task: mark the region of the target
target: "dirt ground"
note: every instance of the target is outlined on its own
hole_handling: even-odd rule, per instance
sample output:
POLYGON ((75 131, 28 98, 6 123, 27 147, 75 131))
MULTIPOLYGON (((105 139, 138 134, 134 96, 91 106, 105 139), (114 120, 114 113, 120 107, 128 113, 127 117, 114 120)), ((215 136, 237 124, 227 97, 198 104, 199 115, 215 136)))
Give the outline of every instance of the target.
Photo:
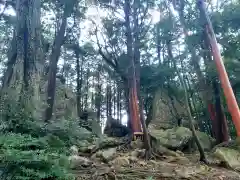
POLYGON ((167 156, 164 157, 160 160, 152 160, 146 161, 140 158, 136 159, 129 160, 129 156, 123 153, 117 155, 119 161, 113 161, 109 163, 94 162, 92 166, 90 167, 75 171, 78 177, 78 180, 142 180, 179 180, 183 179, 188 180, 240 180, 240 172, 236 172, 222 167, 212 165, 208 166, 202 163, 198 162, 198 154, 192 154, 184 155, 179 157, 167 156))

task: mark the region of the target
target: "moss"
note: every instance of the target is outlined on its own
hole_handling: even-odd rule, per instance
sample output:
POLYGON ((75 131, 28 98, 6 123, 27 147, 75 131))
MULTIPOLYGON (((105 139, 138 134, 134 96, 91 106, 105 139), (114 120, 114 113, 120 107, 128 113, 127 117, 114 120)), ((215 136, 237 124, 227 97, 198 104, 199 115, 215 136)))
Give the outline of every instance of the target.
POLYGON ((240 152, 234 149, 229 148, 225 147, 220 147, 216 148, 216 149, 214 153, 214 156, 229 167, 233 169, 238 169, 239 171, 240 167, 240 152))

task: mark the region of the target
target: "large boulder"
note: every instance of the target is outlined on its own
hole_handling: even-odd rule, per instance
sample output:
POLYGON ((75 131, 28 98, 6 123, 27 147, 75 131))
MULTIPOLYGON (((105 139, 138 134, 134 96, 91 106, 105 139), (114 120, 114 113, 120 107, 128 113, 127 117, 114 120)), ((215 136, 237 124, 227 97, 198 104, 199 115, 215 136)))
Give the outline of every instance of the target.
POLYGON ((240 138, 236 138, 238 139, 234 140, 220 144, 215 147, 214 146, 213 153, 214 157, 218 159, 222 163, 228 167, 236 170, 240 171, 240 138))
POLYGON ((117 151, 116 152, 116 148, 109 148, 109 149, 98 151, 96 154, 96 156, 100 158, 102 161, 107 162, 111 161, 115 156, 117 151))
POLYGON ((88 159, 88 158, 76 155, 71 155, 71 157, 70 155, 68 159, 70 162, 70 168, 73 169, 81 169, 83 167, 88 167, 92 165, 94 163, 88 159))
MULTIPOLYGON (((65 84, 58 78, 56 78, 56 90, 54 103, 52 120, 61 119, 75 119, 78 117, 77 112, 76 94, 65 84)), ((41 119, 44 118, 43 115, 48 105, 47 104, 47 88, 48 84, 47 80, 47 76, 43 77, 40 83, 40 103, 39 103, 35 113, 37 118, 41 119)))
POLYGON ((178 127, 174 128, 165 130, 161 129, 151 129, 150 132, 151 136, 155 137, 160 144, 170 149, 175 150, 181 150, 185 148, 188 144, 190 140, 192 137, 192 132, 187 128, 181 127, 178 127))
POLYGON ((211 150, 213 146, 215 143, 215 139, 212 138, 212 137, 205 133, 204 132, 196 131, 197 136, 204 150, 207 151, 211 150))
POLYGON ((129 165, 130 163, 129 157, 118 157, 116 158, 112 161, 109 163, 115 166, 116 167, 121 167, 129 165))
MULTIPOLYGON (((183 151, 191 146, 193 142, 193 136, 191 130, 185 127, 175 127, 170 129, 164 130, 163 129, 151 128, 149 129, 150 135, 157 139, 158 143, 163 146, 169 149, 174 150, 178 150, 183 151)), ((212 147, 213 143, 213 139, 209 136, 206 134, 202 132, 196 131, 198 137, 205 151, 206 150, 210 150, 212 147)))
POLYGON ((154 124, 155 125, 159 128, 166 129, 172 128, 177 125, 176 118, 177 113, 173 111, 176 110, 179 116, 183 117, 187 116, 186 109, 186 107, 183 100, 179 101, 177 101, 175 97, 170 98, 167 91, 161 88, 156 91, 153 99, 152 114, 152 119, 150 124, 154 124))
POLYGON ((101 137, 95 137, 94 136, 93 141, 84 140, 78 143, 79 152, 86 153, 93 153, 99 150, 106 149, 119 146, 120 145, 124 143, 121 139, 111 137, 103 136, 101 137))
POLYGON ((223 163, 227 166, 231 168, 236 170, 240 170, 240 151, 237 151, 237 150, 226 147, 220 147, 216 148, 216 149, 214 153, 214 156, 217 158, 223 163))

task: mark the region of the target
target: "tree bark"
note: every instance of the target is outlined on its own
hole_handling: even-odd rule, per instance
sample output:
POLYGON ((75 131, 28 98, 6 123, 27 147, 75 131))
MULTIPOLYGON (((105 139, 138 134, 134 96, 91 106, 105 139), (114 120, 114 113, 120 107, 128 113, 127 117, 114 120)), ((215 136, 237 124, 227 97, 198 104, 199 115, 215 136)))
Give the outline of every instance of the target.
POLYGON ((213 62, 211 57, 210 50, 211 50, 210 45, 207 39, 207 34, 206 30, 203 30, 203 42, 201 45, 204 52, 205 63, 207 74, 207 82, 211 83, 214 94, 215 104, 215 108, 216 108, 213 112, 215 116, 215 124, 213 127, 215 133, 217 138, 216 139, 217 143, 221 143, 227 141, 229 141, 229 134, 228 130, 226 117, 224 113, 221 101, 220 88, 220 87, 217 81, 217 75, 216 77, 215 72, 211 72, 215 74, 214 75, 211 75, 210 69, 207 67, 211 65, 212 61, 213 62))
POLYGON ((101 96, 102 92, 101 91, 102 88, 100 80, 100 74, 102 67, 101 69, 101 65, 98 66, 97 78, 97 82, 96 89, 97 87, 96 93, 95 104, 97 111, 97 119, 100 124, 101 112, 101 103, 102 105, 101 100, 102 99, 101 96))
POLYGON ((211 89, 210 87, 212 86, 207 85, 204 77, 201 71, 199 64, 199 57, 198 57, 194 48, 188 38, 188 33, 186 27, 186 23, 184 17, 184 5, 180 5, 182 6, 178 9, 181 25, 182 23, 184 33, 187 38, 186 41, 189 51, 191 54, 191 61, 193 66, 195 70, 199 81, 199 85, 202 98, 205 103, 205 109, 206 113, 204 114, 208 114, 208 116, 212 121, 212 130, 215 138, 218 139, 219 139, 216 132, 218 127, 216 123, 217 119, 215 119, 215 108, 211 108, 213 107, 212 97, 213 99, 213 94, 211 89))
POLYGON ((45 117, 45 121, 49 121, 52 117, 54 101, 55 98, 56 82, 57 65, 59 58, 60 57, 61 47, 64 42, 64 36, 67 25, 67 19, 71 14, 72 13, 75 2, 75 0, 71 0, 67 2, 66 1, 63 14, 62 21, 59 31, 58 31, 53 44, 52 51, 50 57, 49 74, 48 78, 47 95, 47 103, 48 107, 46 108, 45 117))
POLYGON ((76 60, 76 67, 77 77, 76 82, 77 80, 76 94, 77 108, 78 116, 80 117, 82 110, 81 101, 81 97, 82 81, 82 77, 81 79, 82 72, 83 62, 83 58, 81 61, 81 65, 80 62, 80 55, 78 49, 75 50, 76 60))
POLYGON ((41 13, 40 11, 41 7, 40 1, 36 0, 17 0, 16 5, 16 17, 17 19, 13 37, 8 55, 8 65, 7 70, 4 75, 3 88, 9 96, 7 97, 9 98, 13 97, 13 100, 19 101, 24 104, 23 108, 30 108, 33 116, 35 116, 36 111, 38 102, 40 98, 39 93, 40 76, 44 67, 42 62, 43 58, 41 38, 41 28, 40 17, 41 13))
POLYGON ((130 120, 131 118, 133 132, 141 132, 141 127, 140 123, 139 110, 137 92, 137 82, 136 78, 135 65, 133 53, 133 40, 132 33, 130 25, 130 21, 131 7, 130 0, 125 0, 124 8, 125 18, 126 37, 127 41, 127 55, 129 59, 130 63, 128 71, 128 78, 129 96, 129 100, 130 120))
POLYGON ((84 109, 87 110, 89 106, 88 105, 88 100, 89 96, 88 98, 89 88, 89 81, 90 71, 88 67, 86 75, 86 84, 85 91, 86 95, 85 93, 84 104, 84 109))

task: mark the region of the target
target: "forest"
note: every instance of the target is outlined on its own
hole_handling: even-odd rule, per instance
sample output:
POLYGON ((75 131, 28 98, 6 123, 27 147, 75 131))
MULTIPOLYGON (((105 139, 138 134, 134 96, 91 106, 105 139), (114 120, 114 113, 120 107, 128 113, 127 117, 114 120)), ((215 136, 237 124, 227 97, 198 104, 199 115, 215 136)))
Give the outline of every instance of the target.
POLYGON ((0 0, 0 150, 0 179, 5 180, 116 180, 172 180, 176 179, 201 180, 240 180, 240 109, 240 38, 240 1, 234 0, 84 0, 0 0))

